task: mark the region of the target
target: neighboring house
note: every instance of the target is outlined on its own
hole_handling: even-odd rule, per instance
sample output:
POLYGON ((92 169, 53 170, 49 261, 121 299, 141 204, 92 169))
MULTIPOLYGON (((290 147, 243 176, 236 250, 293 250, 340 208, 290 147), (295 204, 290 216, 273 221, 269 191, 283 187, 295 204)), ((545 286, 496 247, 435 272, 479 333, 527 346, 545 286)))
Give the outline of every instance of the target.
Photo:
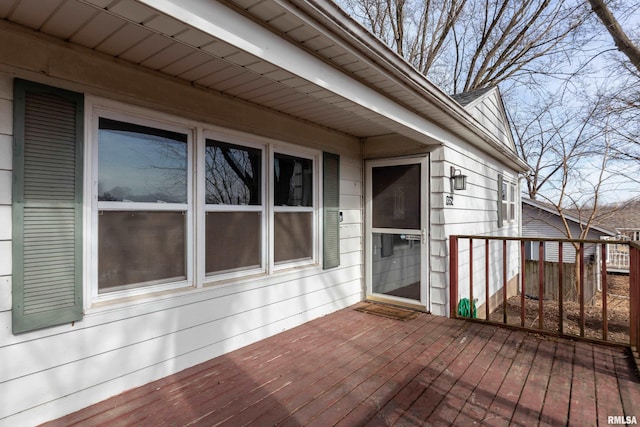
MULTIPOLYGON (((16 0, 0 4, 0 362, 0 425, 36 425, 366 299, 383 301, 444 315, 449 313, 448 274, 448 236, 452 234, 519 235, 518 176, 527 166, 517 157, 497 89, 476 96, 466 109, 436 87, 330 2, 150 0, 16 0), (454 190, 452 176, 466 175, 466 190, 454 190)), ((509 259, 508 276, 515 282, 519 267, 517 253, 509 259)), ((500 281, 491 281, 491 294, 501 293, 500 281)))
MULTIPOLYGON (((620 205, 607 206, 601 209, 598 218, 599 223, 605 223, 610 227, 615 229, 617 234, 614 238, 608 239, 638 241, 640 240, 640 202, 636 201, 629 203, 624 203, 620 205)), ((629 246, 625 244, 610 244, 607 248, 607 265, 610 270, 622 272, 629 272, 630 264, 630 255, 629 246)))
MULTIPOLYGON (((568 239, 566 230, 561 218, 555 207, 539 201, 523 198, 522 203, 522 237, 568 239)), ((585 301, 590 301, 601 288, 602 244, 584 243, 583 247, 584 253, 584 270, 585 280, 583 285, 585 301)), ((561 274, 558 268, 559 260, 559 244, 555 242, 542 243, 545 265, 545 298, 558 298, 557 276, 561 274)), ((580 301, 575 287, 578 264, 576 264, 577 250, 573 244, 567 242, 562 245, 562 260, 564 264, 573 264, 574 268, 565 266, 562 274, 565 292, 565 299, 580 301)), ((540 253, 540 242, 525 242, 525 280, 528 294, 537 295, 540 253)), ((606 245, 606 263, 607 273, 629 273, 629 245, 612 243, 606 245)), ((614 229, 602 226, 599 222, 590 225, 588 232, 584 238, 588 240, 626 240, 614 229)), ((579 212, 564 212, 564 215, 574 240, 580 238, 582 232, 587 226, 579 217, 579 212)))
POLYGON ((640 240, 640 202, 636 201, 629 203, 623 203, 618 205, 606 206, 600 210, 598 217, 599 223, 606 223, 610 228, 614 228, 622 238, 628 239, 634 241, 640 240))
MULTIPOLYGON (((522 197, 522 236, 533 238, 554 238, 569 239, 560 215, 554 206, 538 201, 522 197)), ((616 237, 616 232, 597 225, 591 225, 585 239, 594 240, 599 240, 605 237, 616 237)), ((578 218, 565 213, 565 217, 571 231, 572 239, 579 239, 586 224, 578 218)), ((525 248, 525 259, 530 260, 539 260, 539 242, 527 242, 525 248)), ((558 243, 544 244, 545 261, 558 262, 558 243)), ((566 242, 563 246, 563 263, 575 263, 576 253, 574 246, 566 242)), ((584 260, 596 260, 598 247, 592 244, 585 244, 584 260)))

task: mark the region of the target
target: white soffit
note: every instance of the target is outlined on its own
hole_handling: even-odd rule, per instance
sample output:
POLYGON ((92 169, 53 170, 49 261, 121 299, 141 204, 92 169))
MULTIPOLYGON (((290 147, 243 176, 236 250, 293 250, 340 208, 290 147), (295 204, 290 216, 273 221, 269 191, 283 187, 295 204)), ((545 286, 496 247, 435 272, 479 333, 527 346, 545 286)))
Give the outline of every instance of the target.
MULTIPOLYGON (((382 124, 388 131, 396 132, 427 143, 452 141, 452 134, 406 108, 401 106, 386 96, 345 74, 319 58, 303 50, 266 28, 220 3, 207 0, 138 0, 141 2, 192 27, 221 40, 254 58, 271 64, 292 74, 292 79, 284 79, 279 82, 286 85, 288 80, 295 80, 300 86, 315 87, 334 93, 343 99, 333 105, 371 121, 373 112, 377 122, 382 124)), ((298 36, 311 37, 310 42, 320 38, 298 18, 288 13, 273 1, 256 3, 254 13, 266 22, 285 33, 297 31, 298 36)), ((346 55, 345 51, 337 46, 328 44, 319 48, 323 55, 333 58, 346 55)), ((349 58, 344 58, 347 63, 354 62, 349 58)), ((381 85, 389 83, 381 79, 381 85)))
MULTIPOLYGON (((0 2, 0 18, 186 81, 315 123, 355 136, 362 137, 398 133, 428 144, 436 143, 421 128, 434 125, 411 112, 407 120, 403 108, 361 83, 355 89, 353 79, 248 18, 216 1, 112 0, 7 0, 0 2)), ((276 12, 278 25, 291 29, 301 36, 307 31, 293 15, 276 12)), ((279 8, 274 1, 266 1, 265 6, 279 8)))
POLYGON ((389 58, 389 53, 376 46, 369 50, 368 46, 374 43, 348 20, 325 19, 315 6, 302 0, 290 2, 275 0, 230 0, 226 3, 213 0, 45 0, 5 0, 0 3, 0 18, 186 81, 358 137, 366 137, 397 133, 426 144, 448 143, 456 139, 453 132, 481 148, 518 164, 513 155, 497 149, 455 109, 451 110, 447 96, 425 88, 424 80, 397 58, 389 58))

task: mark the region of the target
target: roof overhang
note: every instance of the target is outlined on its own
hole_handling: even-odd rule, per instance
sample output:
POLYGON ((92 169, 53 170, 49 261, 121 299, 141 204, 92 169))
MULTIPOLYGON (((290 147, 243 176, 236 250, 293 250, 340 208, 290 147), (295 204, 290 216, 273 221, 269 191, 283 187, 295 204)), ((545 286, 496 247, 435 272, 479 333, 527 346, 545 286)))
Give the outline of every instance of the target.
POLYGON ((399 134, 426 145, 448 145, 462 139, 518 171, 527 170, 526 164, 489 134, 459 105, 329 1, 232 0, 227 2, 204 0, 50 0, 46 1, 14 0, 0 4, 0 17, 35 30, 188 82, 360 138, 399 134))
POLYGON ((306 51, 295 47, 292 43, 266 28, 258 25, 247 17, 220 3, 203 0, 139 0, 168 16, 171 16, 220 40, 250 55, 254 58, 291 73, 305 82, 307 92, 313 94, 317 92, 342 98, 337 105, 366 119, 376 121, 389 130, 429 144, 435 141, 442 143, 451 140, 452 134, 421 116, 397 103, 383 94, 342 72, 318 57, 306 51))

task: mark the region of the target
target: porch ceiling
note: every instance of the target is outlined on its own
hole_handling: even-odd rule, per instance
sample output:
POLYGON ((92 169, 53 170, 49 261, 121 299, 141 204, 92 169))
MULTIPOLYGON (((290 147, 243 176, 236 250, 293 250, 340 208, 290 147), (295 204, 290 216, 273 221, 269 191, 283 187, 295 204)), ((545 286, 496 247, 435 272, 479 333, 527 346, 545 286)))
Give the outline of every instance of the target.
POLYGON ((448 143, 457 135, 520 168, 524 164, 484 133, 463 109, 328 1, 232 0, 222 1, 194 0, 7 0, 0 3, 0 18, 64 40, 188 82, 357 137, 369 137, 396 133, 426 144, 448 143))
MULTIPOLYGON (((278 67, 213 36, 133 0, 14 0, 0 2, 0 18, 23 25, 38 31, 189 82, 194 85, 210 89, 349 134, 362 137, 386 134, 397 130, 398 125, 347 99, 278 67)), ((274 2, 245 1, 239 0, 237 4, 250 10, 252 15, 291 38, 305 44, 321 56, 362 76, 372 75, 373 71, 293 16, 285 12, 274 2)))

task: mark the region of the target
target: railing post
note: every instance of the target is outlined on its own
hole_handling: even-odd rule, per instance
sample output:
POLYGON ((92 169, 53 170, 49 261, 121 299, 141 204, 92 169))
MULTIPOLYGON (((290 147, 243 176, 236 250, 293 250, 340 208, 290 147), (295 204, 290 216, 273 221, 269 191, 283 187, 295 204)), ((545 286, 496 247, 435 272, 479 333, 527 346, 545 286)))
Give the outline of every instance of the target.
POLYGON ((563 271, 563 243, 558 241, 558 258, 559 262, 558 283, 558 290, 559 298, 558 302, 559 310, 559 332, 561 335, 564 333, 563 326, 563 319, 564 297, 563 282, 564 278, 563 271))
POLYGON ((629 290, 630 296, 629 300, 630 308, 630 345, 636 347, 636 351, 640 351, 640 251, 635 245, 629 244, 630 258, 630 267, 629 290))
POLYGON ((520 262, 521 268, 520 267, 521 283, 521 292, 520 299, 521 307, 520 311, 521 323, 521 327, 525 327, 525 314, 526 316, 525 307, 526 280, 525 269, 526 265, 525 246, 525 242, 521 240, 520 244, 521 258, 520 262))
POLYGON ((469 318, 473 318, 474 305, 473 300, 473 239, 469 237, 469 318))
POLYGON ((608 290, 607 277, 606 247, 606 245, 602 243, 601 248, 601 255, 602 265, 601 269, 602 303, 603 336, 603 340, 607 341, 608 337, 608 321, 607 304, 608 300, 607 295, 608 290))
POLYGON ((507 269, 507 240, 503 240, 503 254, 502 252, 503 260, 503 318, 503 323, 506 324, 508 323, 507 310, 507 269))
POLYGON ((538 286, 538 325, 540 330, 544 329, 543 301, 544 297, 544 282, 545 258, 544 243, 542 240, 539 244, 539 263, 538 286))
POLYGON ((450 291, 450 318, 457 318, 458 285, 458 241, 457 236, 451 235, 450 238, 450 267, 449 271, 450 275, 450 281, 449 285, 450 291))
POLYGON ((489 286, 490 272, 490 264, 489 260, 490 246, 490 242, 488 238, 485 241, 485 320, 489 321, 490 313, 490 290, 489 286))
POLYGON ((585 323, 584 300, 584 244, 582 241, 579 245, 579 292, 580 314, 580 336, 583 337, 585 336, 585 323))

